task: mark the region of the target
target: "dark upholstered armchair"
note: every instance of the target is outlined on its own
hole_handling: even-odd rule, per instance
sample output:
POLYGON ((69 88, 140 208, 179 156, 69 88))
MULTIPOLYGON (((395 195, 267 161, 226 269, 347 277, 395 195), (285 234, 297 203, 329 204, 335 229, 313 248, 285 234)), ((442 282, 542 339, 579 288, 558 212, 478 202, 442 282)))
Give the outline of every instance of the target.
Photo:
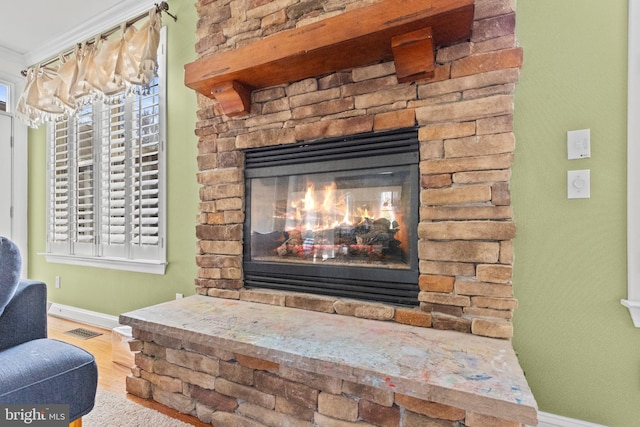
POLYGON ((18 248, 8 239, 0 236, 0 404, 39 405, 47 405, 60 404, 69 405, 69 422, 77 420, 93 409, 97 385, 97 366, 92 355, 79 347, 60 341, 47 338, 47 303, 46 286, 44 282, 20 279, 21 260, 18 248))

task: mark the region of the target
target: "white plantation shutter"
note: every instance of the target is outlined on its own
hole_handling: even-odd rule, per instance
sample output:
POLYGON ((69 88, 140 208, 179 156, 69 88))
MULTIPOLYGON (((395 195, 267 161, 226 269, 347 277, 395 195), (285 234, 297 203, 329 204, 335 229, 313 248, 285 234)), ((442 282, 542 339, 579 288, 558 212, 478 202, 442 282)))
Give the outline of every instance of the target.
MULTIPOLYGON (((48 162, 47 259, 50 261, 156 273, 164 273, 166 262, 164 204, 164 177, 165 164, 164 146, 165 75, 159 68, 157 77, 136 93, 85 105, 75 117, 53 123, 48 128, 47 140, 49 153, 48 162)), ((165 35, 163 30, 159 63, 164 66, 164 45, 165 35)))
POLYGON ((75 210, 75 225, 72 235, 72 243, 74 247, 74 253, 78 254, 89 255, 93 254, 95 238, 94 234, 95 226, 95 219, 94 198, 95 194, 94 183, 94 132, 93 106, 89 104, 80 109, 75 120, 75 167, 74 174, 76 178, 73 195, 73 206, 75 210))
POLYGON ((49 191, 48 204, 48 242, 59 251, 68 251, 70 239, 70 219, 69 215, 70 193, 70 155, 68 127, 66 122, 53 122, 51 133, 52 137, 49 146, 48 162, 50 166, 48 184, 49 191))
POLYGON ((161 151, 160 124, 159 120, 160 104, 159 88, 157 82, 153 83, 137 99, 132 111, 134 122, 138 124, 132 130, 133 134, 131 150, 131 181, 132 187, 130 205, 134 207, 131 216, 131 241, 135 251, 143 256, 149 252, 153 253, 160 242, 159 228, 160 224, 159 175, 159 167, 161 151))
POLYGON ((100 126, 102 130, 101 155, 101 238, 102 254, 112 256, 126 256, 126 156, 127 152, 126 137, 126 116, 124 97, 119 103, 109 105, 102 110, 100 126))

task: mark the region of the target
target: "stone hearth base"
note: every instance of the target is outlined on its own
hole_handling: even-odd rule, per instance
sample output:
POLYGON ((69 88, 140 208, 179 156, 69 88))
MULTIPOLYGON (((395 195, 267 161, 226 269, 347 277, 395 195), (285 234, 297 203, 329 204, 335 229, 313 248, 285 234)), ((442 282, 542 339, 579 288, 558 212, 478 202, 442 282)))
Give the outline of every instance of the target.
POLYGON ((537 416, 536 404, 522 372, 510 342, 455 332, 413 327, 399 324, 240 301, 225 300, 202 296, 194 296, 120 315, 120 322, 133 328, 136 367, 127 381, 127 391, 143 398, 150 398, 185 413, 193 414, 217 427, 302 426, 338 427, 355 426, 413 427, 429 425, 483 427, 535 425, 537 416))

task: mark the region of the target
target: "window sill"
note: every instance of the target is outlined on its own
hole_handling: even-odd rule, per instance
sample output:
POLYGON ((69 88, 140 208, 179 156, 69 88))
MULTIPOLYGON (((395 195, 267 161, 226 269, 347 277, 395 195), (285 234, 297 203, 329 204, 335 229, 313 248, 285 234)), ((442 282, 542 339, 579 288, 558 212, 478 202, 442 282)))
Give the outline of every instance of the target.
POLYGON ((143 273, 164 275, 166 270, 167 263, 165 262, 146 260, 129 260, 120 258, 96 257, 87 257, 68 255, 64 255, 48 253, 42 253, 39 255, 44 255, 47 262, 73 265, 120 270, 143 273))
POLYGON ((640 327, 640 301, 633 301, 621 299, 621 304, 628 308, 632 318, 635 327, 640 327))

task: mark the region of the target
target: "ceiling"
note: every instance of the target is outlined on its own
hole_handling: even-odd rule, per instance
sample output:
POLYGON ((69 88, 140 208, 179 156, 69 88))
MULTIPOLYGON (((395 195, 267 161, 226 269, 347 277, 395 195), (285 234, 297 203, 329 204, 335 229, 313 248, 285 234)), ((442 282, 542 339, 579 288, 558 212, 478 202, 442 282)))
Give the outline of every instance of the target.
POLYGON ((52 56, 94 35, 147 10, 155 2, 146 0, 14 0, 2 3, 2 22, 0 26, 0 54, 9 55, 26 66, 52 56))

